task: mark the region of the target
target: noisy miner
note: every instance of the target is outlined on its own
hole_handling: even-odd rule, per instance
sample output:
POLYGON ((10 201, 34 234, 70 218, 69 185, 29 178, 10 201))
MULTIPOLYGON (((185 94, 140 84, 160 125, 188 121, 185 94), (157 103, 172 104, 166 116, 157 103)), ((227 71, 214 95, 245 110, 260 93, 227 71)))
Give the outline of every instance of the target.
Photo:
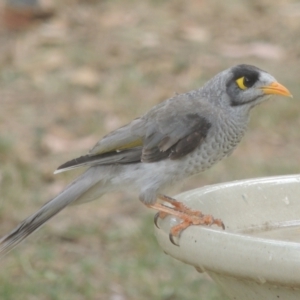
POLYGON ((67 206, 73 204, 78 204, 94 200, 109 192, 120 190, 139 190, 139 200, 148 207, 157 210, 161 218, 172 214, 183 221, 172 227, 170 233, 170 240, 175 244, 173 237, 179 237, 181 231, 191 225, 210 225, 214 224, 224 227, 222 221, 189 208, 174 199, 162 194, 162 190, 169 185, 210 168, 214 164, 230 154, 241 140, 247 128, 250 110, 273 95, 291 96, 291 93, 272 76, 268 73, 254 66, 242 64, 230 68, 218 74, 210 80, 201 88, 177 95, 155 106, 142 116, 132 121, 128 124, 104 136, 86 155, 69 161, 59 167, 55 173, 59 173, 81 167, 89 167, 84 173, 70 184, 58 195, 49 201, 36 212, 23 221, 11 232, 0 240, 0 255, 7 253, 51 218, 67 206))

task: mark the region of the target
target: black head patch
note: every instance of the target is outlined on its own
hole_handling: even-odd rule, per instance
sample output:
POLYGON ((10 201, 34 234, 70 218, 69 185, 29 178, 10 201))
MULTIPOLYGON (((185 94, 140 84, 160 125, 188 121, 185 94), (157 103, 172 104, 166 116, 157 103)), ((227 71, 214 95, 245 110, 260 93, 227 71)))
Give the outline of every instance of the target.
POLYGON ((246 87, 251 87, 259 78, 259 74, 262 70, 254 66, 243 64, 239 65, 238 65, 232 69, 233 77, 228 81, 226 85, 228 86, 234 82, 238 79, 242 77, 244 77, 244 83, 246 87))
POLYGON ((261 96, 259 95, 255 96, 257 97, 247 99, 240 91, 247 92, 247 89, 252 87, 260 78, 260 73, 264 71, 256 67, 251 65, 242 64, 236 66, 231 69, 231 75, 226 83, 226 87, 227 93, 230 97, 231 102, 231 106, 237 106, 244 105, 257 100, 261 96), (242 79, 242 83, 238 83, 239 79, 242 79))

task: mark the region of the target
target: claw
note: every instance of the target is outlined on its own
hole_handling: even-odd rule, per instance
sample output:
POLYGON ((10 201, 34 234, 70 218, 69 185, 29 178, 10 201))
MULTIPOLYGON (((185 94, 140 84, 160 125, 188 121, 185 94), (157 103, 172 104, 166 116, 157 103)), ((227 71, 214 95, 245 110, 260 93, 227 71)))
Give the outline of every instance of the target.
POLYGON ((169 214, 159 211, 154 217, 154 223, 157 228, 160 229, 160 227, 158 225, 158 219, 161 218, 159 219, 163 219, 169 214))
POLYGON ((221 219, 215 219, 213 222, 213 224, 218 225, 216 226, 222 227, 223 230, 225 230, 225 225, 221 219))
POLYGON ((160 215, 160 214, 161 213, 157 212, 154 217, 154 223, 157 228, 160 229, 160 227, 158 225, 158 219, 160 215))
POLYGON ((225 225, 221 220, 221 226, 224 231, 225 229, 225 225))
POLYGON ((178 247, 179 247, 179 243, 178 245, 174 240, 174 237, 170 231, 169 235, 169 239, 171 243, 178 247))

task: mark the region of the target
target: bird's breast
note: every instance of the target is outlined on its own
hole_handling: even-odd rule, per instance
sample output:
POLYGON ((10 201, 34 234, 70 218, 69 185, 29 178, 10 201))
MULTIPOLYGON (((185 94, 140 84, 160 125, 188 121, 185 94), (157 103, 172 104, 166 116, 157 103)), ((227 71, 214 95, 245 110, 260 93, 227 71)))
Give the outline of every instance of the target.
POLYGON ((234 124, 229 124, 225 127, 223 123, 223 126, 217 126, 210 131, 203 142, 189 155, 183 160, 182 167, 185 171, 187 175, 193 175, 203 171, 209 168, 216 163, 225 157, 231 154, 231 153, 241 140, 245 132, 246 128, 246 124, 243 126, 238 126, 234 124))

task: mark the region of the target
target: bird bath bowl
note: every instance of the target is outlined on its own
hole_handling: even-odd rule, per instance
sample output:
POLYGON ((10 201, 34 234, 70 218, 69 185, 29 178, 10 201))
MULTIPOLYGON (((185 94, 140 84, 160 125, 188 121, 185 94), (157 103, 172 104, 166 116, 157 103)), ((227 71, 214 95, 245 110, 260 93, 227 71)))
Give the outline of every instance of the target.
POLYGON ((173 245, 169 239, 170 227, 176 224, 176 219, 169 216, 158 221, 159 228, 155 229, 158 242, 166 253, 183 262, 191 265, 201 272, 206 272, 217 284, 221 286, 230 299, 243 300, 267 300, 271 299, 294 300, 300 300, 300 175, 285 176, 253 179, 232 182, 204 187, 186 192, 176 197, 191 208, 200 210, 217 218, 221 218, 226 226, 225 230, 215 227, 192 226, 183 231, 178 242, 180 246, 173 245))

